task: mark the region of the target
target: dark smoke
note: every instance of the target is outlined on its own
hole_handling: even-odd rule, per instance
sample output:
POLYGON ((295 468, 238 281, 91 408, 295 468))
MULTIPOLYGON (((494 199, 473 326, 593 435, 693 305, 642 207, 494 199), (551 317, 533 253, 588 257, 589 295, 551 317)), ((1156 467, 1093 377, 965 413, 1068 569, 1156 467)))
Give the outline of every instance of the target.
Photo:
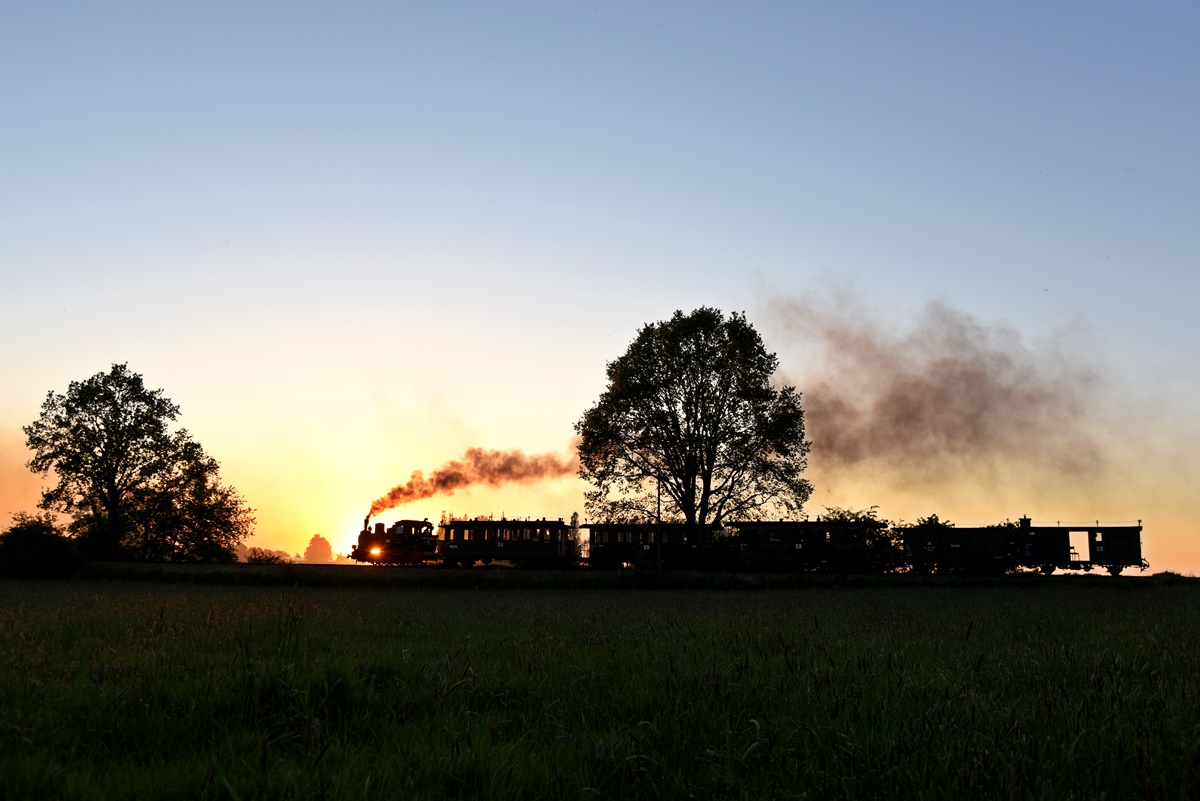
POLYGON ((449 494, 472 485, 482 484, 494 487, 510 483, 527 484, 570 475, 578 471, 578 460, 574 453, 568 455, 548 454, 526 455, 521 450, 499 451, 470 447, 460 459, 450 461, 438 468, 427 478, 421 471, 415 471, 407 483, 395 487, 371 505, 369 516, 372 517, 385 510, 442 494, 449 494))
POLYGON ((1079 475, 1096 468, 1100 453, 1092 418, 1106 390, 1098 373, 1081 355, 1058 342, 1030 348, 1012 327, 988 324, 943 303, 930 303, 907 329, 886 328, 874 321, 880 316, 847 297, 779 300, 770 307, 774 322, 790 334, 795 344, 812 351, 812 363, 796 383, 803 393, 814 468, 828 474, 863 464, 882 469, 905 484, 970 476, 987 478, 1002 468, 1079 475))

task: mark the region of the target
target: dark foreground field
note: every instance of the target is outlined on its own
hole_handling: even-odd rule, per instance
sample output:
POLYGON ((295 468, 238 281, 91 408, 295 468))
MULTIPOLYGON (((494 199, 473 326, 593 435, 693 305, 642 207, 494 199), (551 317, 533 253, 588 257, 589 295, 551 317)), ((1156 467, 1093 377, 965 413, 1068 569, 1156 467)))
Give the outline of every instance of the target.
POLYGON ((57 582, 0 581, 0 798, 727 798, 1200 798, 1200 584, 1182 579, 1071 580, 978 583, 890 582, 737 586, 613 587, 601 583, 456 586, 372 577, 372 586, 263 587, 208 583, 85 579, 57 582))

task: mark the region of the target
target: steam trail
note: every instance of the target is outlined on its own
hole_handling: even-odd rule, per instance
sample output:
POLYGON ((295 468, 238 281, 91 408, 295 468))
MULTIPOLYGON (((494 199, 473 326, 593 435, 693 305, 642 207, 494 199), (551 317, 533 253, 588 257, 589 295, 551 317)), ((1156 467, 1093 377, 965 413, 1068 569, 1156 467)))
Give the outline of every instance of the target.
POLYGON ((882 469, 903 485, 953 479, 967 474, 983 478, 1013 464, 1036 471, 1081 475, 1098 467, 1101 450, 1093 420, 1105 401, 1104 383, 1086 359, 1056 343, 1033 349, 1009 326, 986 324, 943 303, 931 302, 908 330, 888 330, 873 322, 879 316, 847 296, 777 300, 770 309, 774 322, 793 337, 794 344, 818 351, 812 371, 799 382, 804 392, 807 423, 813 442, 813 466, 830 475, 861 464, 882 469))
POLYGON ((510 483, 528 484, 574 474, 578 469, 578 457, 573 453, 563 456, 551 453, 528 455, 519 450, 501 451, 470 447, 460 459, 451 461, 437 468, 428 478, 420 471, 414 471, 408 482, 395 487, 371 504, 369 516, 372 517, 385 510, 441 494, 449 494, 472 485, 483 484, 494 487, 510 483))

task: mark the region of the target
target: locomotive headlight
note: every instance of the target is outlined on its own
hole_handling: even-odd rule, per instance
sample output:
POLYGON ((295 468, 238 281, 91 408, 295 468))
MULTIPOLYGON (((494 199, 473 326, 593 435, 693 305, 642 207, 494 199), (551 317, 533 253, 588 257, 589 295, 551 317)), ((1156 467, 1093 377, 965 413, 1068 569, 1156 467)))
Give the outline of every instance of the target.
POLYGON ((381 553, 381 548, 375 547, 370 550, 371 555, 378 557, 381 553))

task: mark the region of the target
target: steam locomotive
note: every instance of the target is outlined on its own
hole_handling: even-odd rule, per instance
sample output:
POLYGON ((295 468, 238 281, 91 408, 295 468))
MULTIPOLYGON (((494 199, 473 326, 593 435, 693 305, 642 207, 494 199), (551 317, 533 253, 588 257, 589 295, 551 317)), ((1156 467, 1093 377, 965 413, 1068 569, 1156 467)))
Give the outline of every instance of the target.
POLYGON ((497 520, 482 517, 473 519, 444 519, 437 530, 430 521, 400 520, 389 527, 366 520, 350 558, 370 564, 470 566, 501 561, 522 567, 777 572, 815 572, 861 574, 900 572, 977 575, 1001 574, 1021 570, 1039 570, 1048 575, 1060 569, 1089 571, 1100 567, 1115 576, 1130 567, 1149 568, 1142 554, 1141 525, 1034 525, 1029 518, 989 527, 959 528, 938 523, 896 528, 874 519, 824 519, 793 521, 743 521, 701 526, 652 522, 584 524, 588 532, 588 554, 582 555, 578 530, 562 520, 497 520))

